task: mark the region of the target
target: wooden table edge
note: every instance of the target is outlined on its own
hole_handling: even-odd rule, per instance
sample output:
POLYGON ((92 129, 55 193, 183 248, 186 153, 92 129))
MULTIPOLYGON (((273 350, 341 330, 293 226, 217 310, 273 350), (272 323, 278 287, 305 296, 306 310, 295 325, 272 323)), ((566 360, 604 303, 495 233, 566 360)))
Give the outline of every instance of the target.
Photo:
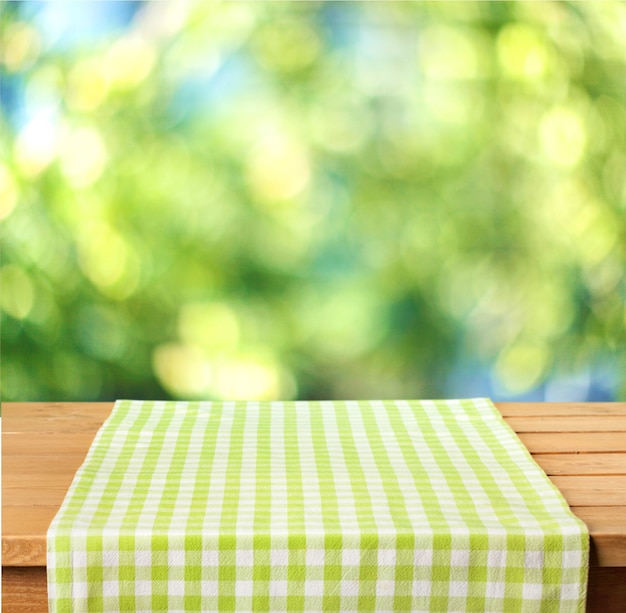
MULTIPOLYGON (((2 566, 27 566, 34 567, 46 565, 46 535, 37 534, 23 535, 7 534, 5 521, 2 527, 2 566)), ((623 533, 594 533, 590 529, 590 565, 596 567, 626 567, 626 527, 623 533)), ((113 408, 115 402, 83 403, 40 402, 36 403, 3 403, 3 437, 12 433, 6 431, 6 414, 27 406, 35 410, 44 409, 57 409, 73 410, 94 408, 102 418, 97 428, 80 434, 92 441, 97 431, 113 408)), ((535 412, 545 404, 549 413, 559 413, 571 403, 504 403, 494 402, 495 406, 500 410, 505 421, 510 414, 516 417, 523 413, 522 406, 531 407, 531 412, 535 412)), ((575 403, 577 414, 591 413, 599 417, 612 415, 617 412, 626 414, 626 403, 575 403)), ((9 504, 3 495, 3 509, 9 504)), ((576 515, 576 507, 572 507, 572 512, 576 515)), ((83 450, 86 456, 89 445, 83 450)), ((3 471, 7 468, 3 464, 3 471)))

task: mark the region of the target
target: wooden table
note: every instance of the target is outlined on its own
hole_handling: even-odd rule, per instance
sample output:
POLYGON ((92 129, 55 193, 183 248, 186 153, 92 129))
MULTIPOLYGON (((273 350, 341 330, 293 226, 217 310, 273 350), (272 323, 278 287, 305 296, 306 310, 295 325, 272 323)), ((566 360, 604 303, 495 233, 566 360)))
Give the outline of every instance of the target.
MULTIPOLYGON (((562 493, 575 513, 587 523, 591 536, 591 560, 587 611, 604 613, 624 613, 626 609, 626 403, 495 403, 504 417, 562 493)), ((2 611, 8 613, 41 613, 47 611, 46 565, 46 534, 49 523, 57 511, 77 469, 82 463, 96 432, 111 411, 114 403, 5 403, 2 408, 2 559, 3 568, 2 611)))

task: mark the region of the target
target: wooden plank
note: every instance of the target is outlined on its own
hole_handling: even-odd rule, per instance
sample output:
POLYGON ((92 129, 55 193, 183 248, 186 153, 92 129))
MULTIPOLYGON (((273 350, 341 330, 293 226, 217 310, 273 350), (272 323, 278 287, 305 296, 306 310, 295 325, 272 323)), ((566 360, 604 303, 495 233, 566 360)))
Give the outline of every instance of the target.
POLYGON ((626 567, 626 537, 622 534, 614 534, 590 533, 591 552, 590 553, 590 566, 595 567, 599 566, 604 567, 614 566, 617 567, 626 567))
POLYGON ((626 567, 618 568, 596 567, 590 569, 589 575, 587 601, 586 609, 588 613, 623 613, 626 609, 626 567))
POLYGON ((6 479, 16 475, 24 476, 45 475, 46 478, 53 475, 68 474, 74 475, 85 459, 86 454, 47 454, 42 449, 43 453, 36 455, 20 457, 17 461, 13 458, 5 457, 3 467, 3 484, 6 479))
POLYGON ((5 566, 25 567, 40 566, 45 566, 47 563, 47 543, 46 532, 39 534, 12 536, 3 536, 2 541, 2 561, 5 566))
POLYGON ((510 402, 496 402, 495 405, 504 417, 545 416, 591 416, 626 415, 626 402, 610 402, 606 403, 592 402, 510 402))
POLYGON ((592 507, 572 507, 573 513, 585 522, 589 530, 592 544, 592 553, 590 563, 594 566, 621 566, 626 567, 626 507, 592 507))
POLYGON ((593 506, 572 506, 571 510, 586 523, 590 531, 600 534, 607 534, 622 535, 626 540, 626 506, 593 506))
POLYGON ((22 471, 9 472, 3 475, 3 490, 8 494, 14 492, 27 491, 31 491, 35 494, 43 490, 58 491, 64 494, 68 489, 74 476, 72 472, 64 471, 59 472, 55 470, 46 475, 42 480, 42 474, 27 474, 22 471))
POLYGON ((626 506, 626 476, 586 476, 550 476, 552 481, 559 489, 570 506, 593 506, 597 507, 618 506, 626 506))
MULTIPOLYGON (((494 404, 504 416, 581 416, 626 415, 626 402, 495 402, 494 404)), ((36 415, 52 417, 65 415, 69 413, 91 418, 95 414, 102 415, 104 420, 113 408, 114 402, 77 402, 73 403, 55 402, 7 402, 2 405, 2 417, 8 419, 18 417, 22 415, 36 415)))
POLYGON ((30 487, 3 486, 3 497, 5 500, 4 504, 7 506, 60 506, 69 487, 69 482, 67 487, 61 487, 57 485, 50 486, 41 485, 35 490, 30 487))
POLYGON ((2 556, 3 564, 14 566, 46 566, 46 536, 49 525, 58 510, 59 505, 40 506, 36 505, 24 505, 18 506, 8 505, 3 507, 3 525, 2 556))
MULTIPOLYGON (((44 534, 46 533, 50 523, 60 507, 53 505, 6 505, 3 510, 2 518, 5 531, 16 537, 44 534)), ((2 563, 6 563, 5 558, 2 563)))
POLYGON ((2 439, 3 458, 15 458, 14 466, 25 456, 52 455, 81 455, 85 456, 95 436, 95 432, 61 433, 47 432, 43 433, 35 432, 26 434, 20 433, 3 432, 2 439))
POLYGON ((585 453, 581 454, 571 453, 563 453, 561 454, 533 454, 533 458, 548 475, 626 475, 626 453, 585 453))
POLYGON ((564 416, 541 416, 507 417, 506 421, 517 433, 542 432, 562 433, 567 432, 623 432, 626 438, 626 415, 602 416, 578 416, 574 417, 564 416))
POLYGON ((111 403, 98 403, 91 413, 91 403, 68 404, 59 406, 54 403, 38 403, 31 408, 30 404, 12 403, 4 412, 3 427, 3 563, 19 566, 44 566, 46 562, 46 533, 50 522, 58 510, 76 471, 83 461, 97 430, 113 408, 111 403), (60 416, 58 422, 61 432, 55 432, 56 414, 60 416))
POLYGON ((520 439, 531 453, 621 453, 626 452, 626 434, 622 432, 593 432, 591 433, 562 433, 557 435, 553 433, 517 433, 520 439))
POLYGON ((46 567, 13 567, 3 566, 2 571, 2 613, 48 613, 46 567))
POLYGON ((111 413, 113 403, 8 403, 3 406, 3 432, 7 433, 28 432, 54 432, 58 433, 79 432, 94 432, 98 430, 104 421, 111 413))

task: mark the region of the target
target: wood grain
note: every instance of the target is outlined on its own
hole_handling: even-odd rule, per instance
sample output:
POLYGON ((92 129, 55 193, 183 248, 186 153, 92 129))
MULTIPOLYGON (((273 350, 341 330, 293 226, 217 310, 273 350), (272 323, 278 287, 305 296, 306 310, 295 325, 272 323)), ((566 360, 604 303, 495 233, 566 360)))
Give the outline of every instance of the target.
POLYGON ((59 505, 47 506, 23 505, 21 506, 5 506, 3 510, 3 523, 9 527, 10 531, 4 530, 2 541, 2 557, 4 565, 21 566, 46 566, 46 533, 51 521, 58 510, 59 505))
POLYGON ((2 559, 4 564, 12 567, 45 566, 47 562, 46 549, 46 532, 28 535, 12 535, 4 536, 2 540, 2 559))
POLYGON ((564 475, 626 475, 626 453, 590 453, 586 454, 564 453, 557 454, 534 454, 533 458, 549 476, 564 475))
POLYGON ((9 467, 5 467, 5 472, 4 476, 5 480, 13 478, 19 475, 27 478, 38 475, 41 477, 42 466, 46 466, 46 477, 53 476, 64 475, 68 473, 72 476, 84 461, 85 457, 85 453, 75 454, 66 453, 64 454, 50 454, 40 451, 37 455, 21 456, 18 462, 9 462, 9 467))
POLYGON ((517 433, 544 432, 562 433, 567 432, 622 432, 626 438, 626 415, 617 415, 609 419, 596 416, 539 416, 507 417, 506 421, 517 433))
MULTIPOLYGON (((8 505, 3 508, 2 515, 3 523, 9 526, 11 535, 17 537, 27 536, 37 534, 45 534, 49 525, 59 508, 59 505, 42 506, 44 505, 8 505)), ((7 530, 3 533, 6 537, 7 530)))
POLYGON ((59 508, 76 471, 82 463, 97 431, 111 411, 114 403, 8 403, 3 406, 3 453, 2 480, 3 529, 2 548, 4 564, 19 567, 43 567, 46 563, 46 535, 49 524, 59 508))
POLYGON ((626 506, 617 506, 613 507, 599 506, 573 506, 571 508, 574 513, 583 520, 594 533, 601 534, 609 534, 622 535, 626 540, 626 531, 623 529, 626 524, 626 506))
POLYGON ((626 476, 589 476, 554 476, 550 478, 559 489, 570 506, 594 506, 599 507, 626 506, 626 476))
POLYGON ((46 567, 11 567, 3 566, 2 571, 2 613, 48 613, 46 567))
POLYGON ((96 432, 110 413, 113 405, 109 402, 102 402, 98 403, 9 403, 3 410, 4 422, 8 421, 12 433, 31 432, 51 432, 55 433, 78 432, 96 432))
POLYGON ((2 434, 3 457, 11 461, 7 470, 12 470, 19 465, 21 457, 36 457, 42 455, 59 455, 59 461, 64 461, 65 455, 80 455, 85 456, 95 436, 95 432, 58 433, 50 432, 42 432, 16 433, 8 431, 2 434), (11 462, 15 457, 15 463, 11 462))
POLYGON ((573 433, 569 432, 559 433, 527 433, 519 432, 518 436, 532 454, 537 453, 626 453, 626 432, 595 432, 573 433))
POLYGON ((597 567, 595 568, 590 568, 588 584, 587 605, 587 613, 623 613, 626 609, 626 567, 617 568, 605 567, 597 567))
POLYGON ((603 403, 599 402, 501 402, 495 402, 494 404, 505 418, 509 417, 544 416, 563 416, 567 417, 584 416, 593 416, 600 417, 605 416, 626 415, 626 402, 603 403))
POLYGON ((626 540, 622 534, 604 534, 600 533, 592 538, 590 542, 590 567, 606 567, 610 566, 621 567, 626 567, 626 540))

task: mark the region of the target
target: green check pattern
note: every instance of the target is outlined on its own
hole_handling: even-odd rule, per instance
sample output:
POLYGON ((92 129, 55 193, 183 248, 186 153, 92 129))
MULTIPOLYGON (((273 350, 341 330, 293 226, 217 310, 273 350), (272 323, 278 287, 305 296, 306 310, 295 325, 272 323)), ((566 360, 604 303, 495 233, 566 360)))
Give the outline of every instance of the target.
POLYGON ((119 401, 98 434, 48 532, 48 590, 50 613, 109 612, 392 612, 584 612, 588 565, 588 532, 488 399, 437 401, 229 402, 173 402, 119 401))

